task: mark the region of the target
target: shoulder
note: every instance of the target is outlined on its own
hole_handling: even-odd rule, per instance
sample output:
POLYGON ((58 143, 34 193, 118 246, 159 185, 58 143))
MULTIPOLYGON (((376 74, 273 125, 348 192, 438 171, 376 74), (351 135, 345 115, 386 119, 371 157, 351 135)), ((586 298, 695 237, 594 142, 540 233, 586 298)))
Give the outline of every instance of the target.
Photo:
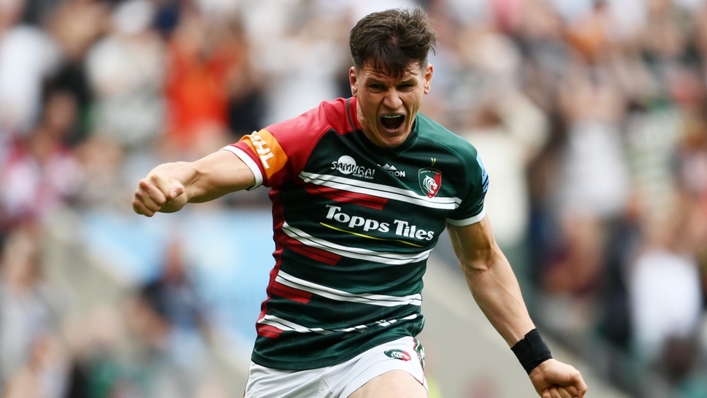
POLYGON ((325 136, 333 134, 346 134, 353 131, 350 112, 352 108, 350 99, 339 98, 334 100, 321 102, 318 106, 293 118, 267 126, 259 131, 243 137, 236 147, 246 151, 247 155, 254 163, 251 169, 256 176, 257 185, 262 181, 267 186, 274 186, 290 179, 298 175, 308 161, 315 148, 325 136), (257 177, 262 175, 262 180, 257 177))
POLYGON ((283 131, 293 132, 325 132, 332 129, 340 133, 346 133, 354 130, 353 122, 351 112, 350 99, 338 98, 333 100, 323 101, 316 107, 293 118, 266 127, 265 130, 275 133, 283 131))
POLYGON ((420 139, 424 140, 462 159, 476 159, 478 155, 478 151, 467 139, 456 134, 437 122, 423 114, 419 112, 417 119, 419 126, 418 134, 420 139))
POLYGON ((447 166, 451 167, 464 174, 466 180, 484 189, 488 186, 488 176, 483 162, 479 153, 474 145, 465 138, 452 132, 437 122, 422 114, 418 114, 419 129, 418 132, 420 139, 428 143, 436 153, 445 158, 447 166))

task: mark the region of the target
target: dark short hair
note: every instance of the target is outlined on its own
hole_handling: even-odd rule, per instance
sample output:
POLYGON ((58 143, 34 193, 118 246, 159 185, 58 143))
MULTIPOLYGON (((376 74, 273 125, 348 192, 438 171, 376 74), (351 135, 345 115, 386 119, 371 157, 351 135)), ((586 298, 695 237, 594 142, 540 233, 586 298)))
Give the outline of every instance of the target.
POLYGON ((436 32, 430 27, 430 20, 426 12, 419 6, 412 9, 393 9, 372 13, 359 20, 350 32, 349 44, 354 65, 359 70, 365 63, 369 63, 378 73, 385 73, 395 77, 403 76, 410 64, 416 62, 422 67, 427 66, 427 57, 430 50, 434 51, 436 43, 436 32))

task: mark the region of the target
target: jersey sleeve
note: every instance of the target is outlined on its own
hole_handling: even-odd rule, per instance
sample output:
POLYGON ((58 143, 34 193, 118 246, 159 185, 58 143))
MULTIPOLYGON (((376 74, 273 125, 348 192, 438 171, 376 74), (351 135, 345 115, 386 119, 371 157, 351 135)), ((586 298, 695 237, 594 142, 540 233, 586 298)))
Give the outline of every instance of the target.
POLYGON ((271 125, 261 130, 245 136, 238 142, 222 148, 232 152, 237 156, 251 169, 255 177, 255 183, 249 190, 254 189, 261 185, 269 187, 276 187, 298 176, 306 163, 313 149, 323 134, 332 129, 339 131, 346 130, 346 123, 335 124, 337 120, 345 120, 346 106, 343 99, 322 102, 319 106, 292 119, 271 125))
POLYGON ((449 224, 457 226, 464 226, 476 223, 482 220, 486 214, 485 199, 489 183, 489 178, 480 156, 474 148, 473 152, 464 166, 467 190, 466 194, 462 199, 462 204, 448 216, 447 221, 449 224))

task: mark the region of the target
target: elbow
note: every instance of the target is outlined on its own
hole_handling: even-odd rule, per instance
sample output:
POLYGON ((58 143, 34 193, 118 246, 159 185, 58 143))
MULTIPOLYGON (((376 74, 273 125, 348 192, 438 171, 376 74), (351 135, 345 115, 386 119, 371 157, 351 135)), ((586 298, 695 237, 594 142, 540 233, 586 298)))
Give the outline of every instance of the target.
POLYGON ((463 272, 468 275, 477 275, 489 273, 503 263, 502 259, 504 258, 500 251, 491 249, 492 250, 485 250, 475 253, 475 255, 470 258, 460 258, 459 265, 463 272))
POLYGON ((481 259, 467 260, 460 260, 459 265, 464 274, 469 276, 483 274, 492 271, 494 266, 494 262, 486 258, 481 259))

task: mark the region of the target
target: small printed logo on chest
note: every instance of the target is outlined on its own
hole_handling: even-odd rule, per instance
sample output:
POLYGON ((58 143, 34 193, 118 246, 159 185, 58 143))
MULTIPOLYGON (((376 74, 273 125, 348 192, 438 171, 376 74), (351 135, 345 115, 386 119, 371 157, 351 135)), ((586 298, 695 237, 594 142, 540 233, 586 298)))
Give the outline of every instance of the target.
POLYGON ((430 168, 419 169, 419 180, 420 186, 423 192, 430 198, 436 196, 439 191, 441 187, 442 181, 442 173, 438 170, 430 168))
POLYGON ((403 170, 399 170, 394 166, 386 163, 384 166, 380 166, 386 171, 393 176, 399 178, 403 178, 406 176, 406 172, 403 170))
POLYGON ((376 169, 357 165, 356 161, 353 157, 346 155, 342 155, 338 160, 331 163, 331 169, 336 170, 345 175, 351 175, 355 177, 370 179, 373 179, 376 169))

